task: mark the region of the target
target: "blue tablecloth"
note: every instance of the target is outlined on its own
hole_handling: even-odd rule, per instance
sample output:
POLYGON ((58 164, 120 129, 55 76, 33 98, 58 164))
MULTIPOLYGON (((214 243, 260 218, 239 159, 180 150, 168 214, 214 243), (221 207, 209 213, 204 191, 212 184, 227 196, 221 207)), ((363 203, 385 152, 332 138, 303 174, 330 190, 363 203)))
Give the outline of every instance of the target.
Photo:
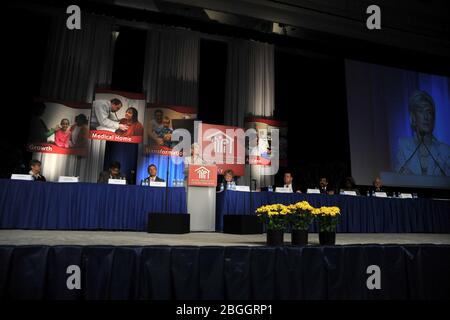
MULTIPOLYGON (((69 230, 92 229, 119 230, 133 230, 142 231, 146 229, 149 212, 164 212, 165 202, 165 188, 144 187, 132 185, 114 185, 79 183, 60 183, 0 180, 0 228, 7 229, 52 229, 69 230)), ((168 188, 168 212, 179 213, 187 213, 185 188, 168 188)))
MULTIPOLYGON (((289 204, 306 200, 314 207, 327 206, 338 206, 342 212, 337 232, 363 233, 450 233, 450 201, 425 199, 405 199, 334 195, 300 194, 293 193, 289 194, 262 192, 255 192, 251 194, 247 192, 227 191, 217 194, 216 205, 216 230, 223 230, 223 216, 231 214, 254 214, 255 209, 262 205, 278 203, 289 204), (252 196, 252 207, 250 209, 250 196, 252 196)), ((310 230, 317 231, 315 223, 310 230)))

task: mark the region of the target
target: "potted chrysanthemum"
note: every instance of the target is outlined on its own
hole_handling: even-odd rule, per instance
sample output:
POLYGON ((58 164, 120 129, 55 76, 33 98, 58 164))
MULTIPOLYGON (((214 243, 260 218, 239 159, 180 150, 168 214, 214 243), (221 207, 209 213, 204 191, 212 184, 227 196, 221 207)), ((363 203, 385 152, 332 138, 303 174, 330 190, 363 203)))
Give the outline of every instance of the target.
POLYGON ((340 210, 339 208, 334 206, 328 207, 324 206, 313 210, 312 213, 318 224, 319 232, 319 241, 321 245, 334 245, 336 237, 336 230, 338 222, 339 222, 340 210))
POLYGON ((289 212, 288 206, 280 204, 274 204, 272 205, 266 205, 261 207, 256 210, 256 214, 260 217, 261 221, 265 224, 267 233, 267 246, 278 246, 283 244, 284 232, 287 222, 287 216, 289 212))
POLYGON ((302 246, 307 245, 308 241, 308 231, 313 219, 312 211, 315 209, 306 201, 302 201, 288 206, 289 212, 288 217, 291 227, 291 243, 294 245, 298 245, 302 246))

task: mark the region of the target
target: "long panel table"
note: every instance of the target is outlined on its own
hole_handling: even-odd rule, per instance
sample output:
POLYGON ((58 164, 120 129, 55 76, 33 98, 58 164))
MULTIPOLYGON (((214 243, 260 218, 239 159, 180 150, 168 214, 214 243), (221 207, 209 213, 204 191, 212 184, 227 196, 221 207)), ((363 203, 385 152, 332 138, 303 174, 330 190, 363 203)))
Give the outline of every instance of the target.
MULTIPOLYGON (((0 229, 27 229, 90 230, 126 230, 145 231, 149 212, 165 212, 165 188, 134 186, 136 185, 113 185, 82 183, 60 183, 8 180, 0 179, 0 229)), ((168 189, 168 212, 177 213, 187 213, 185 188, 181 187, 168 189)))
MULTIPOLYGON (((324 206, 339 206, 342 213, 337 229, 338 232, 360 233, 450 233, 450 201, 443 200, 419 199, 381 198, 358 196, 332 195, 286 193, 225 191, 218 194, 216 200, 216 230, 220 232, 223 228, 223 216, 233 214, 254 214, 255 209, 262 205, 279 203, 288 204, 306 200, 313 206, 317 207, 324 206)), ((316 231, 316 225, 312 224, 311 231, 316 231)))

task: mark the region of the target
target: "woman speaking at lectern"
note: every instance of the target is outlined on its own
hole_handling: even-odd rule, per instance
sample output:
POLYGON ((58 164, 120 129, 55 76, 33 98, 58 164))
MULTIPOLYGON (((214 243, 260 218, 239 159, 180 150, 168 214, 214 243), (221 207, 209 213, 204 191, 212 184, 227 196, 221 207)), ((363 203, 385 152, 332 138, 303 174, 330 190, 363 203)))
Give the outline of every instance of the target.
POLYGON ((191 154, 189 157, 185 157, 184 160, 184 178, 185 186, 187 185, 187 181, 189 170, 189 165, 204 165, 208 164, 202 157, 200 153, 200 147, 197 143, 193 143, 191 146, 191 154))

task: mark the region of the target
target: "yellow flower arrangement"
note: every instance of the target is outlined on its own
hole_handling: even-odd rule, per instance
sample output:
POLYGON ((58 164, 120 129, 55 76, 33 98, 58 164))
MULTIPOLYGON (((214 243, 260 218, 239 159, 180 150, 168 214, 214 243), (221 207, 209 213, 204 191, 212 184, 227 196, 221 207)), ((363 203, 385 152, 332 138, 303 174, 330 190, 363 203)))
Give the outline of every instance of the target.
POLYGON ((312 213, 319 225, 319 232, 335 232, 339 217, 341 213, 339 208, 335 206, 328 207, 324 206, 314 209, 312 213))
POLYGON ((260 207, 256 210, 256 214, 260 217, 263 222, 267 224, 268 229, 279 230, 283 230, 288 220, 294 229, 299 230, 308 230, 313 219, 318 220, 320 231, 335 231, 338 220, 341 213, 340 208, 335 206, 323 206, 319 208, 315 208, 306 201, 303 201, 288 205, 278 204, 265 205, 260 207))
POLYGON ((271 205, 266 205, 261 207, 256 210, 257 215, 259 216, 263 222, 267 223, 268 229, 279 230, 283 230, 285 226, 286 222, 286 216, 291 213, 289 206, 281 204, 273 204, 271 205))
POLYGON ((307 201, 302 201, 294 204, 289 205, 288 207, 290 211, 289 220, 291 224, 293 230, 301 230, 306 231, 308 230, 313 219, 312 212, 315 208, 310 205, 307 201))

